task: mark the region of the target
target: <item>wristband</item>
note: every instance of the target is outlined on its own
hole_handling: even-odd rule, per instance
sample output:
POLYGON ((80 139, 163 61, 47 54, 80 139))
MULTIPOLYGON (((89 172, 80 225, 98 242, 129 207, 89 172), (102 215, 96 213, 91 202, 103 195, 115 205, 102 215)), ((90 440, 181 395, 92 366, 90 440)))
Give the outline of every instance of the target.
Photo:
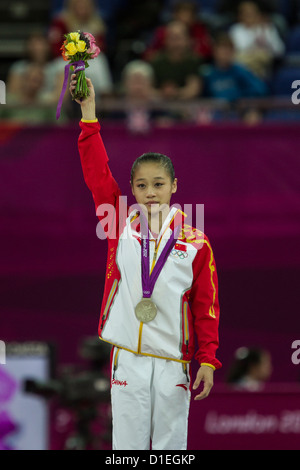
POLYGON ((96 118, 92 120, 89 120, 81 119, 81 122, 86 123, 94 123, 98 122, 98 119, 96 118))
POLYGON ((206 366, 212 368, 215 372, 216 368, 212 365, 207 363, 201 363, 201 366, 206 366))

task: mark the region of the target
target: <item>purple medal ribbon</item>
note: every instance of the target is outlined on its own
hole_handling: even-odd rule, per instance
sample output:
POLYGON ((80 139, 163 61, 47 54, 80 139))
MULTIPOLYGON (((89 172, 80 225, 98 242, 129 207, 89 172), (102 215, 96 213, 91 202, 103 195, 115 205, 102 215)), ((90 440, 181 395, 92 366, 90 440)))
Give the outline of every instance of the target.
POLYGON ((150 276, 149 263, 149 231, 147 222, 144 216, 140 210, 141 231, 142 239, 141 255, 142 261, 142 280, 143 298, 150 298, 152 294, 155 284, 160 273, 167 260, 167 259, 177 240, 181 226, 180 225, 175 228, 167 242, 156 263, 150 276))
POLYGON ((66 91, 70 67, 73 66, 75 67, 74 72, 76 73, 81 70, 85 70, 85 62, 80 60, 81 61, 76 61, 72 63, 67 64, 65 67, 64 76, 64 80, 62 89, 57 108, 56 115, 56 119, 58 120, 60 116, 61 109, 64 96, 66 91))

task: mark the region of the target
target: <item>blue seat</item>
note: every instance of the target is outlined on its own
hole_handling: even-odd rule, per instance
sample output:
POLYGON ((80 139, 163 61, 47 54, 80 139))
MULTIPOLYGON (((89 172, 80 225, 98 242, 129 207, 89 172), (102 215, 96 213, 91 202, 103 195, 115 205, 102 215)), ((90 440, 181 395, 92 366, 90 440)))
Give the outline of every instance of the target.
POLYGON ((286 41, 286 53, 288 54, 292 54, 299 53, 300 55, 300 26, 296 26, 289 32, 286 41))
POLYGON ((289 19, 291 15, 292 9, 292 2, 289 0, 277 0, 277 5, 278 5, 277 9, 278 13, 282 14, 286 19, 289 19))
POLYGON ((300 118, 300 114, 299 109, 298 110, 295 106, 295 109, 287 110, 275 110, 267 111, 264 116, 264 122, 299 122, 300 118))
POLYGON ((280 96, 292 96, 293 91, 292 87, 292 83, 296 80, 300 80, 300 67, 283 67, 276 72, 271 85, 271 90, 273 95, 280 96))
POLYGON ((198 3, 202 12, 204 13, 208 13, 213 14, 217 12, 217 8, 219 3, 219 0, 198 0, 198 3))

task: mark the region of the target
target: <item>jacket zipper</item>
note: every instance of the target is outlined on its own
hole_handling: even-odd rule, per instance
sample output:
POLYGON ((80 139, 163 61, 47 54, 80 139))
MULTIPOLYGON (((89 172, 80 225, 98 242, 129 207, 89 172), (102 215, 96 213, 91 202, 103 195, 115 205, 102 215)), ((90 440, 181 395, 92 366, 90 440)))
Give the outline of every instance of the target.
POLYGON ((186 353, 188 356, 189 348, 189 333, 188 314, 188 302, 184 302, 183 309, 183 320, 184 322, 183 327, 183 331, 184 343, 186 347, 186 353))
POLYGON ((114 280, 114 281, 110 292, 108 298, 103 314, 101 322, 100 330, 101 329, 102 331, 106 317, 110 309, 112 299, 116 290, 118 283, 117 279, 114 280))
POLYGON ((185 373, 188 384, 190 382, 188 374, 188 369, 187 364, 183 364, 184 373, 185 373))
POLYGON ((113 380, 115 377, 115 373, 117 369, 118 363, 118 357, 120 350, 121 349, 117 348, 114 359, 113 368, 113 380))
POLYGON ((143 326, 143 322, 140 322, 139 333, 138 342, 138 346, 137 353, 140 354, 141 352, 141 342, 142 334, 143 326))

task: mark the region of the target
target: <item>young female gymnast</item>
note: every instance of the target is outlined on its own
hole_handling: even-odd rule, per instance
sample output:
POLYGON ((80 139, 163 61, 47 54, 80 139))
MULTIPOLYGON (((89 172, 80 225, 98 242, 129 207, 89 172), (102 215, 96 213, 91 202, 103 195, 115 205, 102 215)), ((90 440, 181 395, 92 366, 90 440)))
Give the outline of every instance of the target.
MULTIPOLYGON (((164 155, 153 153, 143 154, 132 165, 130 185, 138 205, 124 217, 124 200, 108 166, 108 158, 100 134, 100 125, 96 117, 94 88, 91 81, 87 79, 90 96, 79 103, 82 110, 81 131, 78 143, 84 178, 93 196, 98 216, 104 230, 108 223, 111 228, 107 231, 108 247, 107 271, 99 324, 99 335, 101 339, 113 345, 111 356, 111 390, 114 450, 149 450, 152 443, 152 450, 185 450, 187 446, 187 430, 191 391, 190 364, 194 355, 196 334, 198 347, 195 357, 200 366, 192 389, 197 389, 203 380, 204 386, 200 394, 196 395, 195 400, 200 400, 208 396, 213 385, 214 370, 220 368, 222 364, 217 360, 219 312, 217 272, 212 249, 208 239, 202 232, 184 224, 184 213, 170 205, 172 195, 177 191, 177 182, 171 160, 164 155), (110 206, 114 209, 112 217, 104 216, 110 206)), ((70 83, 70 94, 75 88, 77 75, 73 74, 70 83)))

